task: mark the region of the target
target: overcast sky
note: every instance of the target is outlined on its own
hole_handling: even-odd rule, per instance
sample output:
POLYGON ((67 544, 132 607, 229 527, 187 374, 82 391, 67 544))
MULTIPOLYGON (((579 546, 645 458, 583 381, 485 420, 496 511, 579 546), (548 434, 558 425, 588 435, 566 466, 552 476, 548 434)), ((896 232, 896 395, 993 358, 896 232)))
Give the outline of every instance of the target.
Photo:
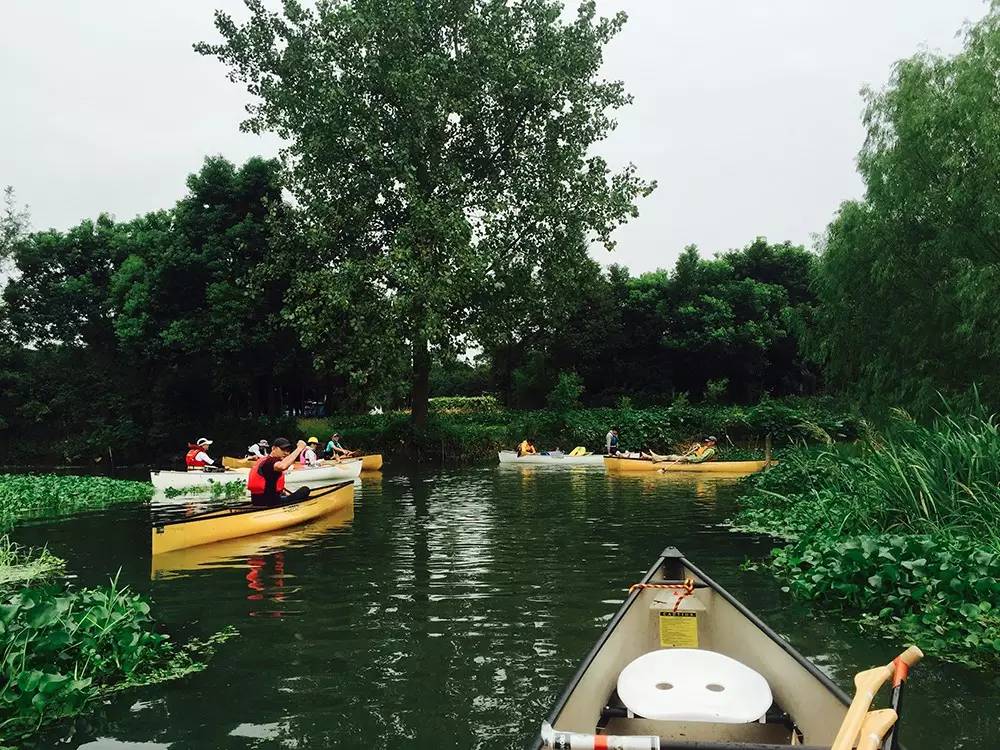
MULTIPOLYGON (((924 47, 949 53, 959 48, 958 30, 987 11, 983 0, 597 0, 602 13, 626 9, 631 20, 606 53, 607 75, 625 80, 636 102, 619 115, 620 128, 600 150, 614 165, 634 161, 644 176, 658 181, 660 188, 640 205, 641 216, 618 233, 618 251, 600 260, 624 263, 637 272, 670 265, 685 244, 696 243, 706 254, 744 245, 759 235, 811 245, 844 199, 862 195, 854 160, 862 141, 860 87, 885 83, 893 62, 924 47)), ((215 39, 212 8, 242 9, 239 0, 1 0, 0 11, 0 185, 13 184, 21 201, 30 204, 33 228, 65 228, 105 210, 123 220, 149 210, 169 207, 183 194, 185 175, 198 169, 205 154, 221 154, 233 160, 276 153, 278 141, 239 133, 246 93, 227 79, 222 64, 191 51, 193 41, 215 39)))

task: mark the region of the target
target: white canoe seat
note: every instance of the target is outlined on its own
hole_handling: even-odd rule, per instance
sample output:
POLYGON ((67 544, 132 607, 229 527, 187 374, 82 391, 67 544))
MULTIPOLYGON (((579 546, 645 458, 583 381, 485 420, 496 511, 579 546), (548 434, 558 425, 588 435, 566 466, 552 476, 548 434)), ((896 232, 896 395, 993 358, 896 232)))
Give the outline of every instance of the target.
POLYGON ((772 693, 765 678, 749 667, 725 655, 707 650, 673 648, 649 652, 632 661, 619 675, 617 686, 619 697, 627 708, 638 716, 655 720, 730 723, 747 723, 759 720, 773 703, 772 693))

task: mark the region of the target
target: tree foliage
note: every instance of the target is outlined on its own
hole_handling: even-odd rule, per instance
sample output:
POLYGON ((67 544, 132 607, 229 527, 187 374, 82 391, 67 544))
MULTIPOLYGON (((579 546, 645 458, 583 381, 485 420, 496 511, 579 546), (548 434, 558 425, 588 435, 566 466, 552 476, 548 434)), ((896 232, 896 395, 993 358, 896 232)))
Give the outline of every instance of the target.
POLYGON ((516 309, 527 299, 550 299, 587 260, 588 242, 612 246, 611 231, 636 212, 635 200, 653 187, 639 179, 632 165, 615 174, 593 148, 615 126, 610 114, 630 101, 621 83, 600 78, 603 48, 625 22, 624 14, 599 19, 592 1, 582 3, 574 21, 564 21, 562 4, 553 0, 512 3, 484 0, 429 2, 425 0, 329 0, 309 9, 295 0, 285 0, 282 13, 269 12, 260 0, 245 0, 251 18, 241 25, 220 11, 215 18, 223 43, 196 45, 200 52, 219 57, 256 98, 243 128, 253 132, 274 131, 289 143, 284 153, 289 185, 301 210, 299 222, 312 262, 302 264, 289 301, 293 316, 319 305, 339 324, 307 331, 304 343, 315 351, 330 350, 350 338, 356 346, 325 362, 358 386, 379 389, 378 379, 410 364, 413 417, 418 427, 426 416, 432 352, 457 352, 510 322, 497 312, 516 309))
POLYGON ((885 90, 865 92, 867 138, 858 160, 866 185, 865 200, 846 202, 827 231, 817 287, 821 303, 813 343, 834 385, 857 391, 875 400, 924 407, 939 403, 935 392, 962 392, 975 382, 983 385, 983 397, 995 404, 1000 395, 995 363, 1000 351, 1000 312, 995 300, 1000 286, 1000 189, 996 178, 1000 157, 1000 10, 992 9, 982 21, 968 29, 963 51, 950 57, 923 52, 898 63, 885 90))

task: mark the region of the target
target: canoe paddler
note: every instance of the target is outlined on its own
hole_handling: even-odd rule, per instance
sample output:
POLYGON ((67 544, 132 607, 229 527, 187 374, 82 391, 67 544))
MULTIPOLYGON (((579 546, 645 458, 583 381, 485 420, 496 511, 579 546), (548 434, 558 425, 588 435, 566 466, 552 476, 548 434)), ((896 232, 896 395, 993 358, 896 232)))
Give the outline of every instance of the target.
POLYGON ((246 458, 261 458, 268 454, 270 450, 270 444, 266 439, 262 439, 246 448, 246 458))
POLYGON ((535 447, 533 438, 526 438, 518 445, 517 452, 518 456, 537 454, 538 452, 535 447))
POLYGON ((696 443, 687 451, 683 454, 673 454, 663 455, 652 452, 642 454, 644 458, 650 458, 656 463, 700 463, 708 461, 715 457, 717 453, 716 446, 718 439, 714 436, 706 436, 701 441, 696 443))
POLYGON ((212 445, 213 441, 203 437, 198 439, 196 443, 189 444, 189 449, 185 457, 185 463, 187 470, 195 470, 216 469, 220 468, 216 461, 207 454, 208 447, 212 445))
POLYGON ((340 443, 341 435, 338 433, 334 433, 327 444, 325 451, 325 457, 332 459, 337 459, 351 456, 352 452, 344 448, 340 443))
POLYGON ((612 427, 609 431, 606 436, 605 449, 606 447, 606 455, 616 455, 619 451, 618 429, 616 427, 612 427))
POLYGON ((301 465, 310 467, 320 465, 320 460, 318 456, 319 441, 318 437, 313 436, 306 441, 307 447, 302 452, 300 456, 301 465))
POLYGON ((286 493, 284 472, 291 467, 308 444, 300 439, 294 449, 286 438, 280 437, 272 441, 270 453, 257 461, 250 471, 247 484, 252 504, 256 506, 275 506, 298 502, 308 497, 310 491, 308 487, 302 487, 291 493, 286 493))

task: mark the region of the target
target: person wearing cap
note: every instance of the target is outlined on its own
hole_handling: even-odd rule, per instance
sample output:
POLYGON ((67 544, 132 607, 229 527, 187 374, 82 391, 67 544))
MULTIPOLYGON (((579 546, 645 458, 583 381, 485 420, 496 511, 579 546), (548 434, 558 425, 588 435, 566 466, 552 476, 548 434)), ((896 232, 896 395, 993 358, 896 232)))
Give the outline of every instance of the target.
POLYGON ((213 441, 203 437, 198 439, 196 443, 188 445, 189 449, 185 457, 185 462, 187 470, 203 470, 207 467, 217 467, 215 460, 210 457, 206 452, 208 447, 212 445, 213 441))
POLYGON ((656 463, 664 462, 677 463, 701 463, 710 460, 715 457, 717 452, 716 448, 717 440, 716 436, 706 436, 701 441, 696 443, 684 454, 671 454, 665 455, 657 454, 651 451, 641 454, 646 458, 650 458, 656 463))
POLYGON ((300 454, 300 461, 305 467, 318 466, 320 462, 317 452, 319 445, 319 438, 314 436, 308 439, 307 444, 307 448, 300 454))
POLYGON ((270 453, 256 461, 248 476, 247 487, 251 495, 251 501, 254 506, 265 507, 294 503, 308 498, 310 491, 308 487, 302 487, 291 493, 286 493, 284 472, 291 468, 299 456, 306 448, 306 443, 300 439, 294 449, 286 438, 280 437, 272 441, 270 453))
POLYGON ((334 433, 328 443, 327 443, 324 455, 328 458, 334 459, 351 456, 352 452, 344 448, 340 443, 340 439, 341 437, 339 433, 334 433))
POLYGON ((262 439, 255 443, 249 446, 246 451, 246 458, 263 458, 270 450, 270 444, 266 439, 262 439))

